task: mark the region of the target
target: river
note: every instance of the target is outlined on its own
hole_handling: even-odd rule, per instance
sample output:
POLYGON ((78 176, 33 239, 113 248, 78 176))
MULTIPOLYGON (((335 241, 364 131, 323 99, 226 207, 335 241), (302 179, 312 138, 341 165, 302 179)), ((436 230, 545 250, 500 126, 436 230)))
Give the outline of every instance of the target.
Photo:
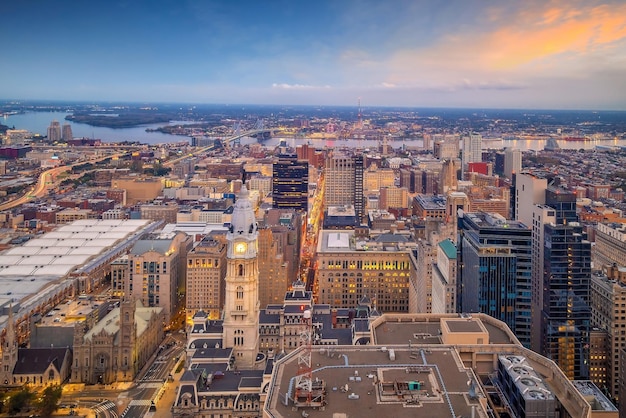
MULTIPOLYGON (((21 114, 11 115, 0 118, 0 123, 16 129, 25 129, 36 134, 46 135, 48 127, 53 120, 57 120, 62 124, 69 123, 72 127, 73 136, 99 139, 105 142, 135 141, 148 144, 170 143, 189 141, 188 137, 157 132, 146 132, 147 128, 157 128, 164 125, 163 123, 143 125, 130 128, 119 128, 95 127, 91 125, 64 120, 69 112, 27 112, 21 114)), ((282 140, 289 146, 295 146, 305 144, 318 148, 355 147, 375 149, 379 144, 377 140, 336 140, 274 137, 262 142, 267 147, 279 146, 282 140)), ((492 141, 484 140, 482 149, 501 149, 505 147, 517 148, 523 151, 530 150, 542 150, 546 144, 546 140, 518 140, 492 141)), ((626 140, 604 140, 580 142, 558 140, 559 146, 564 149, 593 149, 597 145, 626 147, 626 140)), ((410 148, 419 147, 423 145, 421 140, 396 140, 389 141, 389 145, 396 149, 404 147, 410 148)), ((241 144, 248 144, 256 142, 256 138, 241 138, 241 144)), ((192 122, 172 121, 170 125, 184 124, 192 122)))

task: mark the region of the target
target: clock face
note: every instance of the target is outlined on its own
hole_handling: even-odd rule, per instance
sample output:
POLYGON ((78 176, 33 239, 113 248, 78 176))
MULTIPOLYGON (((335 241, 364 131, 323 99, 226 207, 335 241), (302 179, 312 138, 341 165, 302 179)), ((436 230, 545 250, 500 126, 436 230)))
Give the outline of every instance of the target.
POLYGON ((246 252, 246 247, 247 249, 246 243, 240 242, 236 244, 235 245, 235 252, 238 254, 242 254, 246 252))

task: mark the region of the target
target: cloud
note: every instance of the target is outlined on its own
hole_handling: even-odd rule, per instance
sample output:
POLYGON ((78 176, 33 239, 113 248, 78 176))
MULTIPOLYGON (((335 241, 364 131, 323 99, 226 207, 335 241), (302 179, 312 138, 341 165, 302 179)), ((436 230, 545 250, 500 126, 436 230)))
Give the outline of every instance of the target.
POLYGON ((273 83, 271 87, 275 89, 294 90, 312 90, 329 89, 332 88, 328 85, 321 86, 307 85, 298 84, 278 83, 273 83))
POLYGON ((463 80, 476 80, 467 84, 479 89, 525 88, 534 79, 554 72, 566 76, 587 78, 599 62, 626 69, 626 4, 620 3, 593 6, 554 2, 544 3, 520 2, 521 10, 498 10, 494 8, 485 11, 484 21, 479 20, 449 31, 438 39, 426 46, 398 49, 387 58, 374 63, 370 55, 352 52, 343 56, 346 65, 353 69, 363 69, 388 85, 424 87, 442 85, 458 88, 463 84, 463 80), (535 7, 523 7, 533 3, 535 7))

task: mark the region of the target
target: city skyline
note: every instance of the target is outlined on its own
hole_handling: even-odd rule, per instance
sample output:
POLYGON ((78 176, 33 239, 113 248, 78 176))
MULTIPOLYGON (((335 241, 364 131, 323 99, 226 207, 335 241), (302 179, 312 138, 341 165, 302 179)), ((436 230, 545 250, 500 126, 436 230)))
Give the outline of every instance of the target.
POLYGON ((316 2, 253 2, 187 1, 85 2, 27 0, 5 4, 3 26, 5 63, 0 71, 5 99, 29 99, 238 104, 355 105, 359 99, 364 106, 432 106, 437 107, 626 110, 626 77, 626 4, 616 1, 571 1, 490 3, 477 1, 421 2, 328 1, 316 2))

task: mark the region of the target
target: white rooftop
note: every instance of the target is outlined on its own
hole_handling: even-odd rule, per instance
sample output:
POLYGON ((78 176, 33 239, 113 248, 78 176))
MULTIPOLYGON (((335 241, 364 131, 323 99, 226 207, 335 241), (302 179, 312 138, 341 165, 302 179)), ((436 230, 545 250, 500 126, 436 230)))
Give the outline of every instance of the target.
POLYGON ((330 249, 350 249, 350 234, 346 232, 338 232, 332 231, 327 236, 328 241, 326 246, 330 249))
POLYGON ((107 250, 129 238, 150 224, 150 220, 89 220, 77 220, 69 225, 64 225, 53 231, 26 242, 22 246, 10 248, 0 254, 0 298, 10 298, 14 300, 21 300, 39 293, 51 282, 61 279, 75 269, 84 265, 107 250))

